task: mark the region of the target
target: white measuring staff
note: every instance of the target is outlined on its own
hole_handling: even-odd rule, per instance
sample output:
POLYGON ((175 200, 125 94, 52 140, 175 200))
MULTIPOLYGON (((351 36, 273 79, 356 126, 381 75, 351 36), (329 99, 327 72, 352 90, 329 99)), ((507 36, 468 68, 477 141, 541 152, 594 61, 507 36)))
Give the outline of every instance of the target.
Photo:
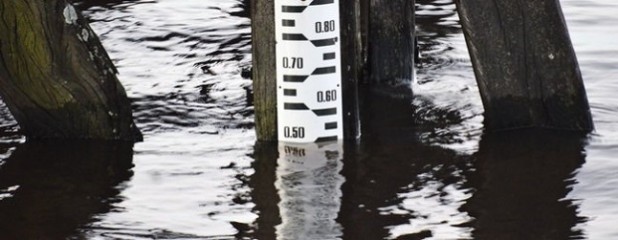
POLYGON ((311 142, 343 139, 340 43, 339 16, 339 0, 275 0, 275 14, 277 89, 278 137, 279 141, 288 142, 311 142))

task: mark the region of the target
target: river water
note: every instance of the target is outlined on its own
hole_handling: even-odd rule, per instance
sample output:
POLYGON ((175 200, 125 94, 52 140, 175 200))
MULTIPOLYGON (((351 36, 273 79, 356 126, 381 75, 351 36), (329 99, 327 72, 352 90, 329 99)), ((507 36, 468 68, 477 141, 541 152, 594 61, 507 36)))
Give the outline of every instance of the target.
POLYGON ((133 102, 136 121, 146 138, 134 146, 101 142, 27 142, 4 106, 0 104, 0 239, 618 239, 618 160, 618 80, 618 27, 618 2, 606 0, 565 0, 561 1, 585 82, 597 131, 587 136, 536 130, 528 130, 490 135, 483 134, 483 110, 454 4, 449 0, 417 0, 417 22, 423 62, 419 67, 414 99, 410 102, 377 97, 364 105, 364 136, 359 146, 255 144, 253 108, 248 94, 252 81, 247 77, 251 64, 251 34, 248 1, 230 0, 88 0, 79 4, 118 68, 121 80, 133 102))

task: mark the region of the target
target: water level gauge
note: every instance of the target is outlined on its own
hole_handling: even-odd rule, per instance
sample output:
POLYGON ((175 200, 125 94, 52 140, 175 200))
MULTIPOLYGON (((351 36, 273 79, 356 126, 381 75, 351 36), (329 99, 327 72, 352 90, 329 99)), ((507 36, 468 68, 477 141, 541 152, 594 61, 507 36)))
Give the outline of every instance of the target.
POLYGON ((275 0, 277 87, 278 137, 279 141, 290 142, 311 142, 343 139, 341 81, 340 39, 339 24, 339 5, 338 0, 275 0))

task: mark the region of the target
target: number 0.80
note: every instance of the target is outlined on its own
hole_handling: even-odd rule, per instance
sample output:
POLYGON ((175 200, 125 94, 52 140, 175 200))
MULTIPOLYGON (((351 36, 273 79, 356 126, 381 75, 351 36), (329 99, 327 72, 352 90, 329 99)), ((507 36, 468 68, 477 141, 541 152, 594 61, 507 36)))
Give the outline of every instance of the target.
POLYGON ((335 20, 329 20, 331 21, 317 22, 315 24, 315 29, 316 33, 319 33, 332 32, 336 30, 335 27, 335 20))

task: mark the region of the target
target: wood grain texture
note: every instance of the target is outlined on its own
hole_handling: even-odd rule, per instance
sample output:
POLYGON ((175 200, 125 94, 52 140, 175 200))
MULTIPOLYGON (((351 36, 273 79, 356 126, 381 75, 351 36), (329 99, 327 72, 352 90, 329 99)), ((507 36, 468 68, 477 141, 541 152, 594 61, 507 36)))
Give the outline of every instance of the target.
POLYGON ((467 0, 463 1, 457 0, 457 5, 485 110, 485 124, 488 131, 530 127, 540 127, 582 131, 590 131, 594 129, 584 86, 578 64, 558 0, 467 0))
POLYGON ((274 5, 274 0, 251 0, 251 5, 253 57, 253 82, 256 132, 258 141, 277 141, 277 112, 276 83, 276 63, 274 5))
POLYGON ((368 13, 368 30, 366 43, 368 50, 368 68, 370 83, 374 84, 373 88, 378 91, 383 91, 386 95, 406 97, 411 97, 412 93, 411 83, 414 76, 414 43, 415 29, 414 16, 415 1, 401 0, 369 0, 368 13))
POLYGON ((81 15, 65 0, 17 0, 0 2, 0 94, 27 137, 35 139, 42 138, 63 138, 121 140, 132 141, 141 140, 141 134, 134 124, 129 100, 124 89, 116 77, 117 72, 98 38, 81 15))
POLYGON ((364 68, 363 47, 361 36, 361 0, 339 0, 340 8, 341 50, 342 81, 343 99, 342 99, 344 115, 343 116, 344 137, 346 140, 357 141, 361 135, 360 124, 359 91, 358 87, 364 68))

